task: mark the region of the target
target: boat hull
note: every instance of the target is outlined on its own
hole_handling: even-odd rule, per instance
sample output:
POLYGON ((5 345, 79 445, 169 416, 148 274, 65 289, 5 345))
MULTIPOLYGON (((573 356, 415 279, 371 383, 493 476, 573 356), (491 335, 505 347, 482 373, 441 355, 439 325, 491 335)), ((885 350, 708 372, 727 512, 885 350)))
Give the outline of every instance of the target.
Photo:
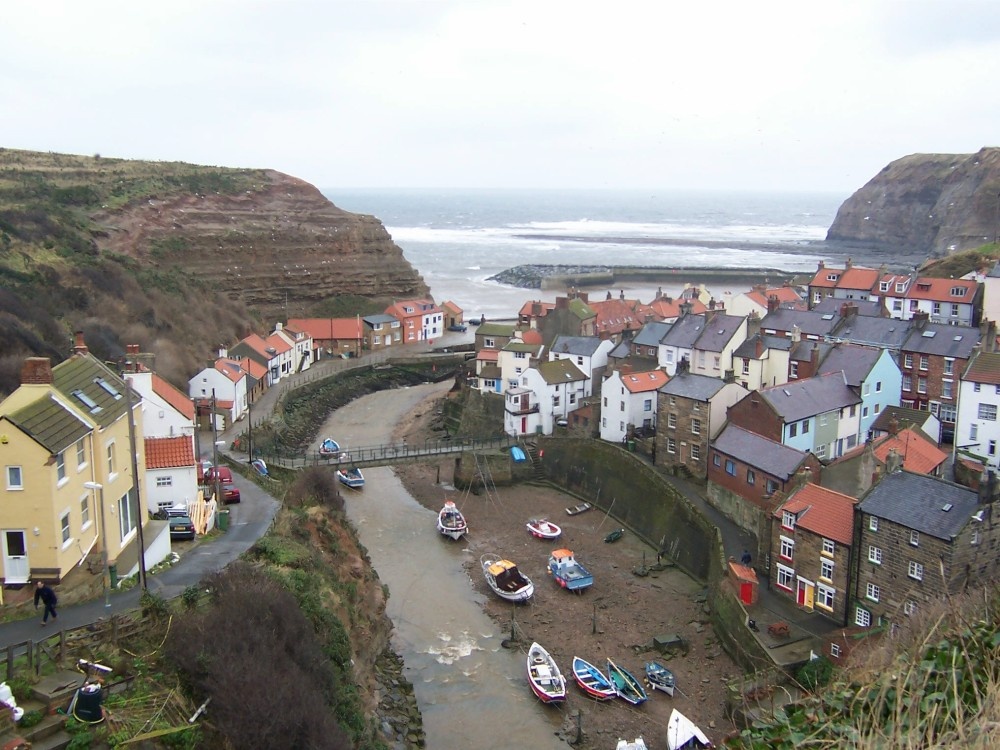
POLYGON ((493 555, 485 555, 480 559, 486 581, 492 591, 498 596, 508 601, 519 603, 526 602, 532 597, 534 590, 533 582, 525 575, 521 573, 513 563, 493 555))
POLYGON ((668 721, 667 732, 667 744, 668 750, 685 750, 699 748, 709 748, 714 747, 706 735, 691 721, 677 710, 673 709, 668 721))
POLYGON ((576 560, 571 551, 564 548, 553 552, 549 559, 549 571, 557 583, 565 589, 573 591, 580 591, 592 585, 594 581, 593 575, 581 564, 576 560))
POLYGON ((656 662, 650 662, 645 665, 645 672, 647 683, 651 689, 659 690, 673 697, 675 689, 675 678, 672 672, 656 662))
POLYGON ((360 489, 364 487, 365 483, 365 479, 359 470, 353 471, 349 471, 337 470, 337 477, 340 483, 352 489, 360 489))
POLYGON ((617 666, 612 660, 608 659, 608 677, 615 687, 618 697, 633 705, 638 705, 646 701, 648 697, 641 683, 629 672, 623 668, 617 666))
POLYGON ((453 502, 448 501, 441 510, 438 515, 437 524, 437 529, 439 533, 456 541, 466 534, 468 530, 467 522, 464 517, 453 502))
POLYGON ((545 703, 559 703, 566 700, 566 687, 565 680, 554 659, 537 641, 530 646, 527 657, 527 670, 529 685, 535 696, 545 703))
POLYGON ((614 686, 602 672, 595 666, 579 657, 574 657, 573 664, 573 673, 575 682, 584 693, 597 700, 604 701, 610 700, 616 697, 617 693, 614 686))
POLYGON ((558 538, 562 532, 559 526, 550 522, 546 519, 532 519, 526 525, 527 531, 537 538, 549 540, 558 538))

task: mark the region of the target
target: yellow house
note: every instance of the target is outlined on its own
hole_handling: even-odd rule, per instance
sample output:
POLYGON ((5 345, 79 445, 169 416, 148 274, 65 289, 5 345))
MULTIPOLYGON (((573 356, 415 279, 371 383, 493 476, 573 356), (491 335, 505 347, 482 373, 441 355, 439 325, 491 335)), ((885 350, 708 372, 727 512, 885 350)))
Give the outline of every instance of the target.
POLYGON ((145 466, 140 400, 134 393, 129 399, 124 382, 114 371, 91 355, 78 334, 73 356, 53 368, 48 358, 28 358, 22 367, 21 386, 0 404, 0 464, 3 468, 0 526, 3 583, 24 583, 38 578, 57 582, 87 558, 100 560, 105 544, 110 568, 125 567, 118 572, 126 576, 138 560, 138 524, 148 519, 144 493, 139 493, 139 507, 131 496, 133 486, 143 487, 145 466), (137 459, 132 463, 127 404, 131 399, 137 459), (139 471, 139 483, 134 482, 133 467, 139 471))

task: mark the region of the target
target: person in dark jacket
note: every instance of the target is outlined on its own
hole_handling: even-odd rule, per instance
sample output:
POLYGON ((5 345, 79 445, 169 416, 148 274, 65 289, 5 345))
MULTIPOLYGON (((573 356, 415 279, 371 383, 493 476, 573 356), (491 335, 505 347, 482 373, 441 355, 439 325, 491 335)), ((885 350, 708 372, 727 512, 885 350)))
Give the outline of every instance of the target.
POLYGON ((43 619, 41 625, 46 626, 49 615, 51 614, 53 621, 58 617, 55 609, 58 599, 53 589, 42 581, 37 581, 34 597, 34 604, 36 611, 40 600, 44 605, 43 619))

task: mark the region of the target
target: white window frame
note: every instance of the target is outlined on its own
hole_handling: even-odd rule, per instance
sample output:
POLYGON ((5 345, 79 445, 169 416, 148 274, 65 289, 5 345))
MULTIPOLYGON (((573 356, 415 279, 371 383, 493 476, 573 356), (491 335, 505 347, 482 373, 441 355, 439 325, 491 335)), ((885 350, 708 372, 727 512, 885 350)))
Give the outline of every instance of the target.
POLYGON ((81 531, 86 529, 91 525, 90 512, 90 494, 86 493, 80 498, 81 522, 81 531))
POLYGON ((827 558, 821 558, 820 563, 820 571, 819 578, 832 581, 834 573, 834 561, 827 558))
POLYGON ((915 561, 909 561, 908 566, 908 577, 909 577, 915 580, 922 581, 923 575, 923 565, 915 561))
POLYGON ((88 463, 86 456, 86 444, 85 439, 82 438, 76 442, 76 451, 77 469, 78 471, 85 467, 88 463))
POLYGON ((793 585, 795 577, 794 569, 790 568, 779 563, 776 563, 776 575, 775 580, 778 587, 791 591, 793 590, 793 585))
POLYGON ((868 582, 866 585, 866 590, 865 597, 870 600, 876 602, 880 601, 880 587, 876 584, 872 582, 868 582))
POLYGON ((795 514, 789 511, 782 511, 782 527, 788 529, 795 529, 795 514))
POLYGON ((868 561, 874 564, 880 565, 882 564, 883 556, 881 548, 873 545, 869 545, 868 552, 868 561))
POLYGON ((877 532, 879 527, 879 521, 878 517, 874 516, 870 516, 869 519, 869 527, 868 525, 870 531, 877 532))
POLYGON ((855 616, 855 625, 866 628, 871 626, 871 614, 867 609, 860 607, 856 607, 855 616))
POLYGON ((838 659, 841 655, 841 648, 839 644, 835 643, 830 643, 830 654, 831 658, 838 659))
POLYGON ((791 561, 794 560, 794 554, 795 540, 788 537, 780 536, 779 549, 779 554, 782 559, 791 561))
POLYGON ((24 489, 23 479, 24 475, 21 465, 8 465, 6 468, 6 489, 10 491, 20 491, 24 489))
POLYGON ((822 538, 822 547, 821 554, 826 555, 832 556, 835 554, 836 544, 832 539, 822 538))
POLYGON ((70 511, 66 510, 60 517, 60 522, 61 544, 63 550, 73 542, 70 525, 70 511))
POLYGON ((821 583, 817 583, 814 602, 816 606, 828 611, 832 611, 834 607, 836 590, 832 587, 821 583))
POLYGON ((919 545, 919 532, 915 530, 911 530, 909 537, 909 543, 911 546, 918 547, 919 545))

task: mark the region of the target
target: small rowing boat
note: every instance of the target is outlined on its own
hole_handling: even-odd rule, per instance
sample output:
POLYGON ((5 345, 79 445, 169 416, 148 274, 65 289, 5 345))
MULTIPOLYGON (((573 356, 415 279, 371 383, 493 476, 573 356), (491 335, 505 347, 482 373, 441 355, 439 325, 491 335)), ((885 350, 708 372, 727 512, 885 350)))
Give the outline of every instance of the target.
POLYGON ((589 696, 602 701, 610 700, 616 697, 617 693, 613 684, 596 666, 579 657, 574 656, 572 664, 573 675, 578 686, 589 696))
POLYGON ((656 662, 647 662, 645 665, 645 673, 647 682, 651 689, 658 689, 673 697, 675 686, 675 676, 669 669, 656 662))
POLYGON ((564 509, 566 513, 571 516, 579 514, 591 509, 592 505, 586 502, 576 506, 564 509))
POLYGON ((617 695, 624 700, 634 705, 638 705, 646 701, 648 697, 640 681, 633 675, 625 669, 616 665, 611 659, 607 659, 608 675, 609 679, 614 685, 617 695))
POLYGON ((534 694, 544 703, 555 703, 564 701, 566 697, 566 688, 565 679, 562 675, 553 657, 539 644, 535 641, 529 649, 527 657, 527 672, 530 686, 534 694))
POLYGON ((451 500, 445 502, 439 513, 437 521, 437 528, 439 533, 452 539, 457 540, 462 536, 467 533, 468 529, 466 520, 461 512, 451 500))

